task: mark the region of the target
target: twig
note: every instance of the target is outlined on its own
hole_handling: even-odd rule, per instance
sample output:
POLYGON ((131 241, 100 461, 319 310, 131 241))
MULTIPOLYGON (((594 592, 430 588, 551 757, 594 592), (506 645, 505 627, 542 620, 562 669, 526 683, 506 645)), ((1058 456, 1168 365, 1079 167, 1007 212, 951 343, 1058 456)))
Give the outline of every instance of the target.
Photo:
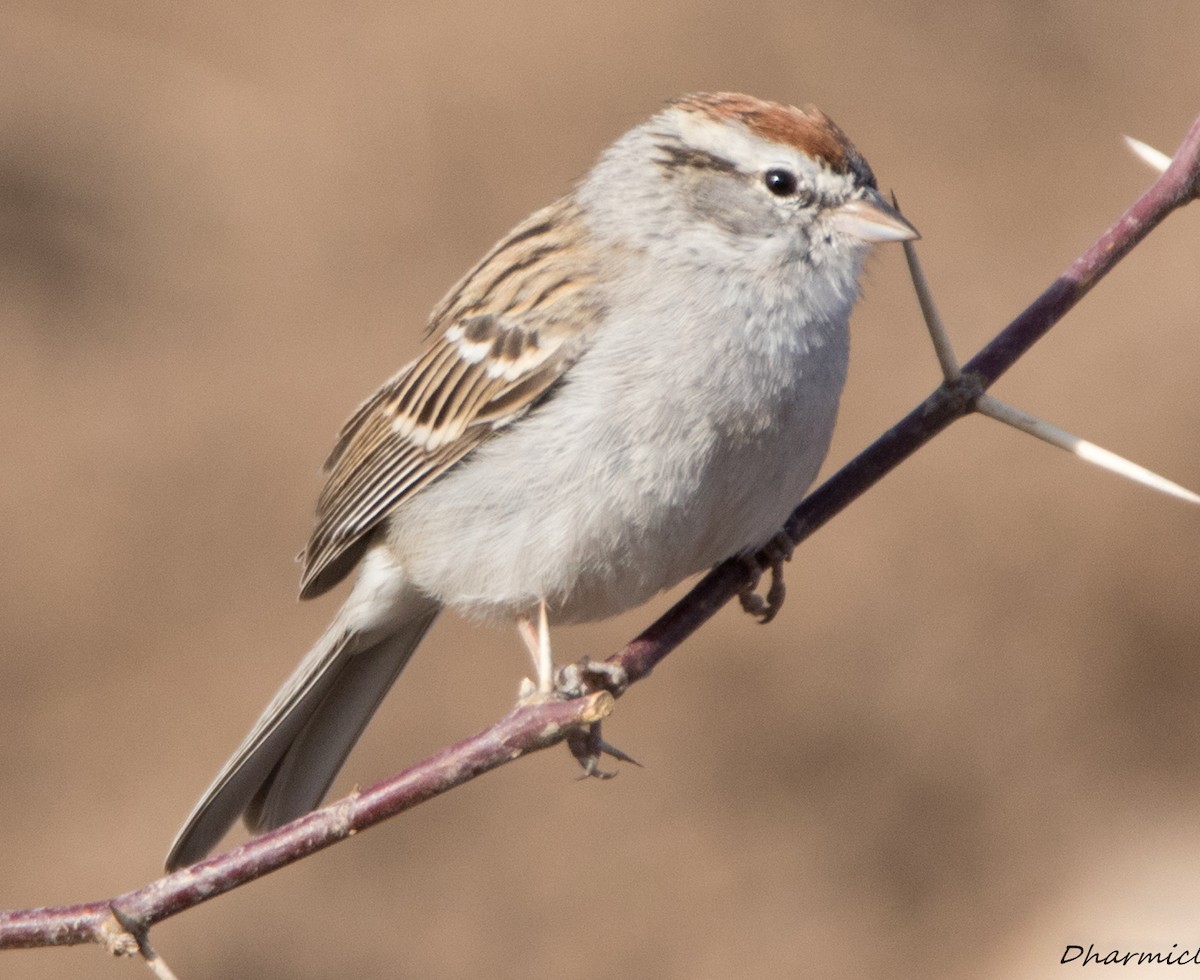
POLYGON ((356 793, 242 845, 112 899, 65 907, 50 907, 0 912, 0 949, 99 942, 115 953, 128 955, 153 924, 311 854, 525 754, 561 742, 568 733, 601 720, 612 710, 613 698, 608 692, 597 692, 581 698, 516 709, 488 729, 438 753, 427 760, 361 793, 356 793))
MULTIPOLYGON (((1006 404, 987 394, 980 394, 974 399, 974 410, 1070 453, 1086 461, 1150 488, 1193 504, 1200 504, 1200 496, 1173 482, 1096 444, 1082 439, 1015 407, 1006 404)), ((929 285, 919 261, 914 242, 904 241, 903 246, 915 293, 946 383, 953 384, 961 377, 961 370, 948 333, 938 313, 929 285)), ((1139 141, 1125 136, 1126 141, 1142 159, 1156 154, 1157 168, 1161 173, 1170 165, 1170 158, 1139 141)), ((894 193, 891 201, 898 208, 894 193)))

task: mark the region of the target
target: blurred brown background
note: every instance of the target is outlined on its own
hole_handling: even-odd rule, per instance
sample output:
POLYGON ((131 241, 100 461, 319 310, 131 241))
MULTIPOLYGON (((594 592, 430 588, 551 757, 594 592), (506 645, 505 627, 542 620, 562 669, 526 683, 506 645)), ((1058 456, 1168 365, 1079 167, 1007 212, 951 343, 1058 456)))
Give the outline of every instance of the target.
MULTIPOLYGON (((962 356, 970 355, 1090 242, 1152 178, 1118 141, 1125 131, 1171 151, 1198 110, 1200 7, 1193 1, 1099 5, 1081 0, 1011 3, 544 3, 176 4, 8 1, 0 34, 0 623, 0 908, 101 898, 151 880, 182 817, 337 604, 293 602, 321 461, 349 410, 415 351, 427 309, 503 230, 565 190, 609 141, 679 92, 724 88, 823 107, 849 132, 924 234, 921 252, 962 356)), ((565 750, 526 759, 351 842, 159 926, 153 939, 181 977, 1042 977, 1057 973, 1065 944, 1170 950, 1200 944, 1200 663, 1200 515, 978 418, 960 423, 804 546, 790 568, 790 604, 767 629, 728 609, 622 702, 606 734, 647 766, 607 783, 579 782, 565 750)), ((999 395, 1195 487, 1199 485, 1200 207, 1163 227, 1000 384, 999 395)), ((369 783, 490 722, 508 707, 527 664, 514 633, 474 629, 447 617, 435 630, 350 761, 337 789, 369 783)), ((855 357, 830 465, 844 460, 928 392, 938 374, 895 248, 877 257, 855 324, 855 357)), ((84 949, 0 953, 0 976, 25 978, 142 976, 142 968, 84 949)), ((615 621, 556 633, 559 659, 607 654, 666 603, 615 621)))

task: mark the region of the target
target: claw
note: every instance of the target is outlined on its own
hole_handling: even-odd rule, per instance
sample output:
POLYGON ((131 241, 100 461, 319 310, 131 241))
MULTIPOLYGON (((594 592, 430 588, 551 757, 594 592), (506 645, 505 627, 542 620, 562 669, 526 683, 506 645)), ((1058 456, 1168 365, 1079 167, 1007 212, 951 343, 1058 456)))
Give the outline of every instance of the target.
POLYGON ((601 756, 606 754, 620 761, 627 762, 640 767, 640 763, 627 754, 603 740, 601 736, 601 724, 598 722, 586 728, 572 733, 567 738, 568 747, 585 772, 583 778, 611 779, 617 775, 617 770, 608 771, 598 768, 601 756))
MULTIPOLYGON (((562 698, 576 698, 598 690, 606 690, 618 698, 628 686, 628 677, 625 668, 619 664, 605 661, 592 661, 585 656, 579 662, 567 665, 558 671, 555 678, 555 693, 562 698)), ((600 722, 578 730, 568 735, 567 742, 569 749, 584 771, 584 777, 608 779, 617 775, 617 771, 606 771, 598 768, 602 755, 608 755, 620 761, 641 766, 634 758, 601 739, 600 722)))
POLYGON ((619 761, 628 763, 640 768, 644 768, 641 763, 629 755, 606 741, 601 739, 599 743, 599 747, 603 753, 612 757, 619 761))
POLYGON ((786 594, 783 572, 783 564, 791 559, 794 552, 794 544, 786 532, 780 531, 754 556, 746 558, 746 564, 752 570, 753 580, 737 595, 744 611, 756 617, 761 624, 766 624, 774 618, 782 607, 786 594), (771 571, 771 583, 764 597, 755 592, 765 570, 771 571))

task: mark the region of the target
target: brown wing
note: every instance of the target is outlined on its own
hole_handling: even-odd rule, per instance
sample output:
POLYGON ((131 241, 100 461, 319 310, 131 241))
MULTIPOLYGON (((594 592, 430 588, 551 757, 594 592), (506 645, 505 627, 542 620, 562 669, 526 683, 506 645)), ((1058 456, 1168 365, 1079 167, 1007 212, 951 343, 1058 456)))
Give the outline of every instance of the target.
POLYGON ((445 298, 431 316, 431 332, 420 356, 366 401, 346 423, 326 464, 328 479, 318 502, 316 526, 303 554, 302 598, 319 595, 339 582, 359 560, 372 528, 401 503, 440 476, 489 437, 527 412, 556 382, 585 349, 591 325, 600 317, 600 300, 588 250, 581 243, 578 209, 570 196, 527 219, 496 246, 445 298))

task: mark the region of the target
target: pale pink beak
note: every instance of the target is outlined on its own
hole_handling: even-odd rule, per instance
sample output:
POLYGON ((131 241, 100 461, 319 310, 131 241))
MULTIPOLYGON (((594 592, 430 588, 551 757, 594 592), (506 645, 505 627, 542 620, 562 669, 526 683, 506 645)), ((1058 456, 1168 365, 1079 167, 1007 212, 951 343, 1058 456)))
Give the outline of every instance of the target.
POLYGON ((832 210, 828 217, 831 224, 842 232, 870 243, 896 242, 921 238, 920 234, 897 210, 889 204, 874 189, 868 189, 863 197, 855 198, 832 210))

